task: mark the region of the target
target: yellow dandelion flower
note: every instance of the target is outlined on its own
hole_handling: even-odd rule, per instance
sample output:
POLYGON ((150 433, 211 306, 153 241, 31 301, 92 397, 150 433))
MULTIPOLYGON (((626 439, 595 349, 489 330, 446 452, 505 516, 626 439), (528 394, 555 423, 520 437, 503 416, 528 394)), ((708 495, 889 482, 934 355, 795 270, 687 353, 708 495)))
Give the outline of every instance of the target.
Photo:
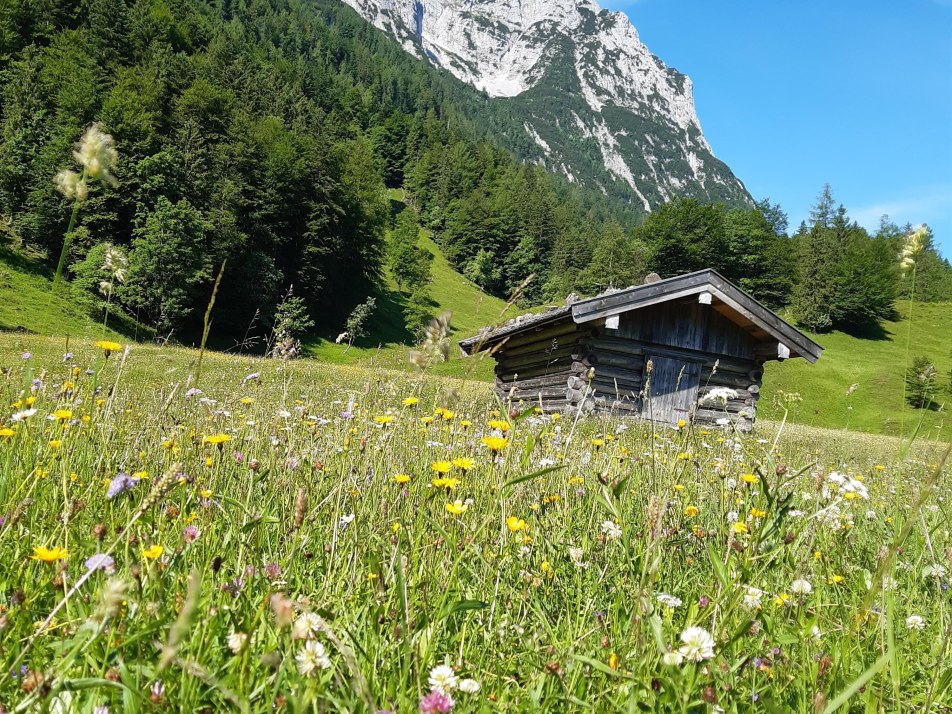
POLYGON ((756 508, 751 508, 749 512, 752 517, 757 519, 761 519, 767 516, 767 512, 756 508))
POLYGON ((48 563, 66 559, 68 555, 66 548, 58 547, 48 548, 44 546, 34 546, 31 559, 48 563))
POLYGON ((603 446, 604 446, 605 442, 604 439, 598 438, 593 438, 591 441, 592 446, 596 448, 597 449, 603 446))
POLYGON ((205 444, 221 446, 232 439, 231 435, 223 433, 216 433, 218 434, 207 435, 203 438, 202 443, 205 444))
POLYGON ((464 457, 453 458, 452 464, 457 468, 463 471, 468 471, 474 468, 475 462, 472 458, 464 457))
POLYGON ((735 522, 731 528, 734 533, 743 534, 748 533, 749 531, 747 524, 741 521, 735 522))
POLYGON ((498 430, 504 433, 509 431, 511 427, 507 421, 499 419, 489 420, 488 424, 489 428, 494 430, 498 430))
POLYGON ((254 403, 256 398, 252 397, 245 397, 239 400, 242 405, 249 405, 254 403))
POLYGON ((68 409, 57 409, 51 414, 55 419, 59 421, 63 421, 68 420, 72 418, 72 411, 68 409))
POLYGON ((54 439, 49 441, 49 444, 50 448, 55 450, 60 448, 62 445, 62 440, 54 439))
POLYGON ((614 652, 612 652, 609 657, 608 665, 612 670, 616 670, 618 668, 619 660, 619 656, 614 652))
POLYGON ((16 431, 13 429, 8 427, 0 428, 0 438, 9 438, 15 435, 16 431))
POLYGON ((461 515, 468 510, 468 504, 465 504, 462 500, 457 500, 454 502, 445 504, 446 511, 453 515, 461 515))
POLYGON ((104 352, 104 356, 108 358, 112 352, 118 352, 124 347, 119 343, 112 341, 105 340, 95 341, 94 346, 100 349, 104 352))
POLYGON ((671 487, 677 492, 680 492, 684 490, 684 485, 680 484, 675 484, 671 487))
POLYGON ((472 424, 473 423, 469 420, 464 420, 466 419, 458 421, 459 426, 464 430, 471 426, 472 424))
POLYGON ((402 404, 405 406, 416 406, 419 402, 419 398, 411 396, 404 399, 402 404))
POLYGON ((756 475, 752 473, 747 473, 741 475, 742 480, 746 483, 751 484, 756 483, 757 479, 756 475))
POLYGON ((142 550, 142 555, 146 558, 150 560, 154 560, 158 558, 163 554, 164 550, 163 546, 155 544, 150 547, 142 550))
POLYGON ((402 524, 398 522, 394 522, 392 525, 392 529, 393 533, 398 533, 402 528, 402 524))
POLYGON ((445 488, 448 490, 453 490, 458 486, 460 482, 458 479, 447 477, 432 478, 431 484, 437 488, 445 488))
POLYGON ((508 438, 496 436, 490 436, 481 438, 481 442, 494 452, 500 452, 508 445, 509 441, 508 438))
POLYGON ((780 593, 774 598, 774 602, 775 606, 780 607, 787 605, 791 602, 791 596, 786 593, 780 593))
POLYGON ((443 460, 445 461, 436 461, 431 464, 431 469, 436 472, 441 474, 445 474, 449 472, 452 468, 452 462, 443 460))
POLYGON ((541 566, 541 570, 544 575, 549 578, 553 578, 555 574, 554 570, 548 560, 543 560, 541 566))
POLYGON ((699 514, 699 510, 696 506, 690 505, 684 509, 684 515, 689 518, 693 518, 699 514))
POLYGON ((445 409, 441 411, 440 416, 444 419, 442 420, 449 421, 455 418, 455 412, 445 409))
POLYGON ((395 421, 395 417, 391 415, 382 415, 374 417, 374 423, 381 425, 386 425, 390 424, 395 421))
POLYGON ((828 584, 838 584, 844 582, 844 576, 837 574, 833 574, 828 580, 828 584))
POLYGON ((406 484, 411 480, 411 476, 407 474, 398 474, 393 477, 393 481, 399 484, 406 484))
POLYGON ((687 423, 684 419, 680 419, 677 423, 677 428, 680 429, 684 428, 687 424, 687 423))
POLYGON ((421 417, 421 422, 425 425, 431 424, 433 422, 434 418, 435 417, 429 416, 423 416, 425 417, 421 417))

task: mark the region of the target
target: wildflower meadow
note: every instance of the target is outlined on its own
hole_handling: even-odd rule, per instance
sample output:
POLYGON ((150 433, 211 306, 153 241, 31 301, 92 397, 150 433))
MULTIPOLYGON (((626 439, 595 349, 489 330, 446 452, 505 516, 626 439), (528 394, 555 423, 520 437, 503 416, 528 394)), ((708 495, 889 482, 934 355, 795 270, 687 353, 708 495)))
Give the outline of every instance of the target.
POLYGON ((543 413, 534 405, 499 402, 486 385, 434 376, 208 354, 196 380, 195 351, 9 335, 0 339, 0 709, 7 712, 265 711, 376 712, 682 711, 703 712, 952 712, 952 561, 948 445, 760 422, 749 436, 726 429, 663 428, 619 418, 543 413))

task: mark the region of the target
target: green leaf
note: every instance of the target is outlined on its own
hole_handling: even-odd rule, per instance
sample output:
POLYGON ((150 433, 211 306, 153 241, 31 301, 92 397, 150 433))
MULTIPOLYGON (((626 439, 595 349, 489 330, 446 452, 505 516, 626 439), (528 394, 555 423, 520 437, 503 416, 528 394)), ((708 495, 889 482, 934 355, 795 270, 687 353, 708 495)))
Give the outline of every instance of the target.
POLYGON ((892 655, 891 651, 887 651, 870 667, 854 681, 842 692, 827 705, 822 714, 831 714, 846 703, 889 662, 892 655))
POLYGON ((708 541, 707 548, 708 554, 716 575, 725 591, 730 587, 730 579, 725 565, 721 562, 719 554, 716 552, 712 543, 708 541))
POLYGON ((595 659, 581 655, 569 654, 571 658, 596 670, 611 676, 626 679, 633 679, 631 676, 613 669, 606 664, 595 659))
POLYGON ((516 477, 504 483, 501 490, 505 491, 513 486, 547 474, 556 471, 566 468, 564 465, 554 465, 532 473, 516 477))

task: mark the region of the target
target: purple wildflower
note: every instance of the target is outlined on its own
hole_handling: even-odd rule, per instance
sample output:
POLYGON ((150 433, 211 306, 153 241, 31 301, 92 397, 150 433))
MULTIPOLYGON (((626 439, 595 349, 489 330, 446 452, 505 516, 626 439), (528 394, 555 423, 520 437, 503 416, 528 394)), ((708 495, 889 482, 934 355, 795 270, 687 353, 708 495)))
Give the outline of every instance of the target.
POLYGON ((455 703, 451 696, 434 690, 423 697, 420 702, 420 710, 422 714, 446 714, 451 711, 455 703))
POLYGON ((72 360, 73 358, 73 353, 71 352, 67 352, 63 354, 62 360, 64 363, 72 360))
POLYGON ((185 392, 185 397, 188 398, 201 395, 203 394, 202 390, 193 387, 189 389, 185 392))
POLYGON ((124 472, 120 472, 111 480, 107 490, 107 499, 112 500, 125 491, 130 490, 138 484, 141 479, 130 476, 124 472))
POLYGON ((267 578, 271 581, 275 581, 281 578, 281 566, 277 563, 269 563, 264 566, 264 568, 267 578))
POLYGON ((259 379, 261 373, 257 372, 256 372, 248 374, 244 379, 243 382, 247 383, 247 382, 259 379))
POLYGON ((113 558, 103 552, 92 556, 85 561, 84 566, 90 571, 101 570, 109 572, 113 571, 115 562, 113 558))
POLYGON ((28 352, 23 352, 21 355, 21 359, 26 360, 30 359, 32 357, 32 353, 28 352))
POLYGON ((190 544, 197 540, 200 537, 201 533, 200 529, 194 524, 190 524, 185 527, 183 532, 184 538, 187 544, 190 544))
POLYGON ((344 420, 349 420, 353 418, 353 415, 351 411, 346 410, 341 412, 341 418, 346 419, 344 420))
POLYGON ((222 588, 230 594, 234 598, 236 598, 238 594, 244 586, 244 581, 239 577, 223 585, 222 588))

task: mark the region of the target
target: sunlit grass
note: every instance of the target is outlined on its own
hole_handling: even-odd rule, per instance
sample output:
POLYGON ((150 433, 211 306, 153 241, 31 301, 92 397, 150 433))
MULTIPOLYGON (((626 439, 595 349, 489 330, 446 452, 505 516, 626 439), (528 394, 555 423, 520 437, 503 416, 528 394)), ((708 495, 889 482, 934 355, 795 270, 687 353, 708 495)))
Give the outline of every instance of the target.
POLYGON ((206 354, 200 383, 190 381, 197 352, 139 346, 107 355, 90 341, 72 343, 66 360, 62 341, 9 335, 0 338, 2 416, 0 420, 0 628, 0 701, 7 709, 46 706, 64 711, 194 710, 303 711, 438 711, 449 704, 431 689, 445 687, 457 712, 508 711, 822 711, 841 696, 862 711, 940 711, 948 704, 950 535, 948 465, 940 466, 944 445, 917 442, 904 454, 899 440, 784 425, 762 422, 751 436, 691 429, 654 431, 643 422, 541 417, 528 405, 498 405, 486 384, 386 370, 206 354))

